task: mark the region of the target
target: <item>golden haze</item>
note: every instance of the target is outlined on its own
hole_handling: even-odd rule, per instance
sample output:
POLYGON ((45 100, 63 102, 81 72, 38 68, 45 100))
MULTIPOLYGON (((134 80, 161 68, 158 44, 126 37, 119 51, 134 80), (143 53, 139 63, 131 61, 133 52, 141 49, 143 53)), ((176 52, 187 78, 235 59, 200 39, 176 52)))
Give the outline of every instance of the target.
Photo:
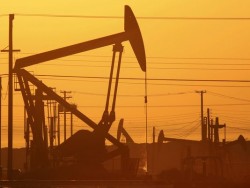
MULTIPOLYGON (((158 133, 162 128, 168 137, 183 137, 189 139, 200 139, 199 121, 200 115, 200 97, 195 90, 207 90, 204 99, 205 108, 211 108, 213 117, 220 116, 220 122, 228 124, 227 139, 235 140, 240 133, 249 138, 249 83, 227 82, 151 81, 156 78, 162 79, 231 80, 249 80, 249 59, 250 40, 249 36, 250 20, 220 20, 152 19, 138 19, 146 50, 148 71, 147 70, 148 82, 148 140, 152 142, 152 126, 156 127, 158 133), (170 59, 172 58, 199 58, 197 59, 170 59)), ((44 17, 35 16, 33 14, 104 16, 114 16, 123 17, 125 4, 129 4, 137 17, 235 17, 250 17, 249 9, 250 2, 246 1, 185 1, 181 0, 173 1, 96 1, 46 1, 39 2, 29 1, 21 2, 16 0, 10 2, 0 1, 0 49, 5 48, 8 44, 8 16, 3 15, 15 13, 14 28, 14 48, 22 50, 15 54, 15 59, 49 50, 101 37, 123 31, 123 18, 82 18, 44 17), (29 16, 23 14, 33 15, 29 16)), ((112 46, 103 48, 32 66, 27 69, 38 75, 63 75, 108 77, 112 51, 112 46)), ((113 125, 111 131, 115 136, 119 119, 124 117, 126 128, 136 142, 145 142, 144 80, 120 80, 116 110, 117 120, 113 125)), ((99 79, 69 79, 40 77, 48 86, 56 87, 57 91, 63 90, 72 91, 72 101, 78 105, 82 112, 97 122, 101 119, 105 104, 107 87, 107 80, 99 79)), ((14 99, 14 147, 24 147, 23 130, 23 102, 19 92, 15 92, 14 99)), ((128 42, 123 43, 125 48, 121 72, 121 77, 144 78, 144 74, 140 69, 128 42)), ((3 113, 3 138, 2 145, 7 147, 7 77, 3 75, 3 113)), ((0 53, 1 74, 8 74, 8 57, 6 53, 0 53)), ((75 118, 75 129, 87 128, 75 118)))

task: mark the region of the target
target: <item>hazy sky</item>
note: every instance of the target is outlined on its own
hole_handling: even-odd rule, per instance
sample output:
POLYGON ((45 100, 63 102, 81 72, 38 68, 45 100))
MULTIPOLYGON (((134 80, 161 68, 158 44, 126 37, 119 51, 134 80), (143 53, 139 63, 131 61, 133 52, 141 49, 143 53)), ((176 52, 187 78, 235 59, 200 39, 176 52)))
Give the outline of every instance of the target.
MULTIPOLYGON (((157 134, 162 128, 166 136, 200 140, 200 95, 194 91, 206 90, 207 92, 204 96, 204 113, 208 107, 212 110, 212 118, 219 117, 221 123, 227 123, 227 139, 232 140, 236 139, 241 133, 248 139, 250 135, 249 120, 250 91, 249 87, 250 59, 249 51, 250 47, 250 39, 249 35, 250 27, 250 1, 209 0, 197 1, 192 0, 120 1, 111 0, 105 1, 97 0, 89 1, 75 0, 71 1, 61 0, 35 2, 30 0, 24 1, 0 1, 0 49, 4 49, 8 44, 8 14, 15 13, 14 26, 14 49, 20 49, 21 53, 15 53, 15 59, 85 41, 124 31, 123 26, 124 5, 129 5, 136 16, 142 33, 147 56, 148 98, 148 140, 152 142, 152 127, 156 126, 157 134)), ((79 109, 86 115, 98 123, 101 118, 105 104, 108 81, 107 79, 86 78, 87 77, 108 77, 112 53, 112 45, 103 48, 90 51, 29 67, 27 70, 32 71, 40 79, 50 87, 55 87, 58 92, 63 90, 72 91, 70 101, 77 104, 79 109), (80 76, 77 78, 69 78, 42 76, 40 75, 69 76, 80 76)), ((129 43, 124 41, 124 49, 121 72, 121 78, 118 91, 116 114, 117 119, 111 129, 111 134, 116 135, 117 125, 121 117, 125 119, 124 126, 136 142, 145 142, 145 123, 146 119, 144 99, 145 92, 144 73, 140 69, 129 43)), ((3 146, 7 146, 7 92, 8 54, 0 52, 0 72, 3 76, 2 102, 3 146)), ((14 146, 20 147, 24 146, 23 131, 23 104, 20 92, 14 92, 14 146)), ((74 118, 74 131, 87 127, 81 121, 74 118)), ((225 136, 221 130, 221 139, 225 136)))

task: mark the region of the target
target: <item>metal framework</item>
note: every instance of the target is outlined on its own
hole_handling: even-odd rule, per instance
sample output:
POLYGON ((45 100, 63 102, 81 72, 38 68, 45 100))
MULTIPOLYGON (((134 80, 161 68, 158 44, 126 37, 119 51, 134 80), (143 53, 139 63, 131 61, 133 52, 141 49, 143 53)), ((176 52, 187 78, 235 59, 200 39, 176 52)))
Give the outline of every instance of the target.
POLYGON ((94 147, 97 142, 103 147, 105 147, 105 139, 109 140, 112 143, 118 147, 114 150, 100 157, 101 162, 121 154, 123 159, 128 159, 129 153, 128 148, 109 133, 108 132, 112 124, 115 120, 115 108, 117 91, 118 87, 120 68, 123 49, 122 42, 129 40, 142 71, 146 71, 146 59, 144 46, 140 30, 135 17, 129 6, 125 6, 125 23, 124 27, 125 31, 120 33, 84 42, 61 48, 26 57, 16 60, 14 71, 17 76, 28 117, 27 121, 32 133, 30 164, 32 169, 36 169, 48 165, 48 147, 47 128, 45 125, 44 104, 43 100, 54 100, 73 114, 93 129, 93 132, 86 134, 91 135, 89 146, 94 147), (107 96, 105 109, 102 118, 98 124, 93 121, 65 100, 49 87, 47 86, 30 73, 23 68, 47 61, 56 59, 82 52, 106 46, 108 45, 113 45, 113 54, 107 96), (109 113, 109 107, 110 95, 113 77, 113 73, 116 53, 119 53, 118 63, 116 77, 112 107, 109 113), (31 92, 30 83, 37 88, 34 96, 31 92))

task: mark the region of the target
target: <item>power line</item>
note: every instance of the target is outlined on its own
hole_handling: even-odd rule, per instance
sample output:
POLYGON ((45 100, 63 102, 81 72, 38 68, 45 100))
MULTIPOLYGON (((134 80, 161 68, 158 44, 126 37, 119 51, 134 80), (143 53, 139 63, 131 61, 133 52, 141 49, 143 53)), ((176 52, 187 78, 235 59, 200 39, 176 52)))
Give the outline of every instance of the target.
MULTIPOLYGON (((167 67, 169 68, 163 67, 152 67, 148 66, 147 68, 151 70, 195 70, 212 71, 216 70, 221 71, 249 71, 250 69, 248 68, 216 68, 198 68, 182 67, 167 67)), ((109 68, 109 66, 92 65, 71 65, 61 64, 59 65, 61 66, 67 66, 71 67, 75 66, 87 68, 109 68)), ((127 66, 125 67, 123 66, 124 69, 138 69, 138 67, 131 67, 127 66)), ((42 65, 58 65, 60 64, 41 64, 42 65)))
MULTIPOLYGON (((250 80, 213 80, 189 79, 165 79, 163 78, 155 79, 151 78, 153 79, 147 79, 150 81, 154 81, 152 82, 147 84, 151 85, 168 86, 184 86, 191 87, 195 86, 204 87, 210 87, 237 88, 249 88, 249 86, 247 85, 217 85, 195 84, 183 84, 155 83, 155 81, 164 81, 183 82, 229 82, 227 83, 233 82, 238 83, 236 82, 243 83, 249 83, 250 81, 250 80)), ((70 81, 79 81, 96 82, 103 82, 105 81, 100 81, 101 80, 106 80, 109 77, 95 77, 81 76, 77 76, 53 75, 40 75, 38 74, 34 76, 43 77, 45 77, 42 79, 56 80, 69 81, 69 80, 70 79, 75 79, 70 81), (98 81, 90 80, 88 79, 101 79, 99 80, 99 81, 98 81), (77 79, 81 79, 82 80, 77 80, 77 79)), ((131 78, 119 78, 122 80, 130 80, 137 81, 144 80, 141 78, 135 78, 129 77, 131 78)), ((126 82, 122 81, 119 83, 124 84, 139 84, 137 85, 144 84, 145 83, 137 82, 126 82)), ((8 74, 0 74, 3 75, 3 79, 4 78, 8 76, 8 74)))
POLYGON ((242 122, 247 123, 245 122, 249 123, 249 118, 245 116, 247 115, 244 116, 247 118, 232 116, 233 115, 228 115, 220 114, 219 116, 223 118, 225 118, 229 120, 236 121, 239 123, 242 122))
MULTIPOLYGON (((199 82, 237 82, 250 83, 250 80, 236 80, 214 79, 190 79, 166 78, 148 78, 149 81, 176 81, 199 82)), ((51 77, 68 78, 80 78, 103 79, 109 79, 108 77, 94 76, 82 76, 64 75, 44 75, 38 74, 35 76, 46 77, 51 77)), ((140 80, 144 81, 144 78, 130 77, 124 77, 119 79, 124 80, 140 80)))
POLYGON ((164 123, 164 125, 165 125, 167 121, 168 124, 165 126, 171 125, 187 124, 182 122, 185 120, 189 120, 200 116, 198 115, 200 114, 196 113, 195 114, 191 116, 187 116, 173 117, 167 117, 167 116, 164 118, 156 118, 150 117, 149 120, 154 123, 164 123), (169 123, 170 121, 172 123, 170 124, 169 123))
MULTIPOLYGON (((168 68, 151 66, 154 65, 190 65, 209 66, 222 66, 220 65, 227 66, 250 66, 250 63, 205 63, 201 62, 197 63, 191 62, 159 62, 147 61, 148 65, 149 63, 149 68, 154 69, 194 69, 203 70, 201 69, 208 70, 250 70, 250 69, 243 68, 245 69, 235 69, 215 68, 198 68, 182 67, 174 68, 175 67, 168 68)), ((97 60, 77 59, 61 59, 59 60, 52 60, 55 62, 78 62, 81 64, 75 64, 51 63, 38 64, 37 66, 59 66, 57 65, 64 66, 68 66, 72 67, 76 66, 83 67, 111 67, 107 65, 100 65, 96 66, 96 65, 89 64, 90 62, 99 63, 109 62, 111 61, 103 60, 97 60), (89 65, 84 64, 82 63, 86 63, 89 65)), ((123 61, 123 64, 137 64, 137 62, 135 61, 123 61)), ((132 67, 123 67, 126 68, 139 68, 136 66, 132 67)), ((5 59, 7 60, 9 58, 0 58, 1 59, 5 59)), ((9 64, 7 63, 1 63, 4 64, 9 64)))
MULTIPOLYGON (((148 107, 151 108, 171 108, 188 107, 200 107, 200 105, 195 105, 189 104, 185 105, 181 104, 182 105, 152 105, 148 107)), ((246 106, 250 105, 250 103, 229 103, 225 104, 207 104, 204 106, 246 106)), ((143 105, 121 105, 117 106, 117 108, 142 108, 145 106, 143 105)), ((86 105, 82 106, 83 105, 78 105, 78 107, 87 108, 103 108, 103 106, 90 105, 86 105)), ((12 105, 15 107, 23 107, 23 105, 12 105)), ((3 105, 2 106, 6 107, 9 105, 3 105)))
POLYGON ((239 130, 246 131, 250 131, 250 129, 247 129, 236 127, 227 126, 227 128, 239 130))
POLYGON ((8 14, 0 14, 0 17, 4 17, 9 16, 8 14))
POLYGON ((239 98, 225 95, 213 92, 209 91, 207 91, 211 94, 213 94, 213 95, 222 97, 227 98, 238 100, 243 101, 250 102, 250 100, 239 98))
POLYGON ((228 114, 229 113, 233 113, 233 115, 245 115, 242 113, 246 113, 247 114, 244 114, 248 116, 250 112, 250 110, 239 110, 235 111, 231 109, 222 109, 224 110, 219 109, 221 110, 216 110, 216 112, 222 112, 223 114, 223 112, 228 114), (237 114, 238 113, 240 114, 237 114))
MULTIPOLYGON (((191 107, 196 107, 194 108, 200 107, 200 105, 196 105, 190 104, 185 105, 181 104, 182 105, 152 105, 147 107, 152 108, 178 108, 182 107, 180 108, 191 107)), ((203 106, 218 106, 216 107, 223 106, 249 106, 250 104, 250 103, 227 103, 223 104, 207 104, 203 106)), ((142 105, 119 105, 121 106, 117 106, 117 108, 141 108, 145 106, 142 105)), ((93 106, 87 105, 85 106, 79 106, 77 107, 92 108, 103 108, 103 106, 97 106, 91 105, 93 106)))
POLYGON ((243 120, 245 119, 241 120, 238 120, 241 118, 233 119, 227 116, 221 116, 219 117, 224 117, 225 120, 226 118, 226 123, 229 124, 229 123, 234 124, 247 125, 245 126, 249 125, 249 120, 247 119, 243 120))
MULTIPOLYGON (((188 117, 195 116, 195 117, 200 114, 193 112, 192 113, 176 114, 175 112, 175 115, 166 115, 168 116, 164 115, 165 116, 161 115, 159 117, 158 113, 157 116, 153 115, 155 116, 150 115, 149 118, 151 120, 155 120, 162 119, 160 120, 166 119, 168 120, 175 119, 181 120, 177 118, 181 117, 181 119, 184 117, 188 117)), ((146 117, 142 117, 138 116, 137 117, 133 117, 129 118, 129 120, 134 119, 132 120, 137 119, 143 119, 146 117)), ((127 124, 127 119, 126 122, 127 124)))
MULTIPOLYGON (((247 90, 250 86, 245 85, 247 86, 228 85, 215 85, 195 84, 178 84, 160 83, 155 83, 150 82, 152 83, 148 83, 148 85, 161 86, 182 86, 191 87, 195 86, 204 87, 211 87, 228 88, 247 88, 247 90)), ((71 81, 84 82, 101 83, 105 82, 106 81, 96 80, 89 80, 89 78, 84 79, 83 77, 81 80, 77 80, 77 79, 70 80, 71 81)), ((137 85, 141 85, 145 83, 137 82, 127 82, 121 81, 118 83, 122 84, 137 85)), ((42 78, 45 79, 53 80, 70 81, 68 80, 70 79, 50 78, 42 78)))
POLYGON ((172 129, 171 127, 171 130, 178 130, 190 125, 191 124, 192 124, 198 121, 198 119, 190 122, 188 122, 177 123, 162 125, 157 125, 157 127, 169 127, 174 126, 181 125, 185 124, 184 125, 183 127, 172 129), (187 124, 189 125, 186 125, 187 124))
MULTIPOLYGON (((226 68, 194 68, 186 67, 182 67, 178 68, 180 67, 167 68, 163 67, 153 68, 148 67, 148 69, 164 70, 197 70, 201 71, 199 70, 206 71, 216 71, 214 70, 223 71, 249 71, 250 69, 246 68, 230 68, 232 69, 226 68)), ((126 68, 138 68, 136 67, 123 67, 126 68)))
POLYGON ((185 138, 195 132, 200 126, 199 122, 198 124, 197 122, 195 125, 188 130, 187 130, 184 132, 180 134, 175 134, 178 136, 180 137, 178 138, 185 138))
POLYGON ((236 61, 240 60, 241 61, 249 61, 250 59, 250 58, 239 58, 235 57, 237 58, 233 57, 168 57, 164 56, 166 57, 162 56, 153 56, 149 57, 146 58, 149 58, 164 59, 182 60, 228 60, 232 61, 230 60, 236 61))
MULTIPOLYGON (((221 21, 229 20, 233 21, 246 20, 250 20, 250 17, 185 17, 179 16, 175 17, 165 16, 161 17, 145 16, 139 16, 135 17, 138 19, 151 20, 223 20, 221 21)), ((65 18, 73 18, 98 19, 124 19, 124 17, 122 16, 98 16, 94 15, 90 16, 86 15, 72 15, 54 14, 33 14, 19 13, 14 14, 17 16, 34 17, 46 17, 65 18)))
MULTIPOLYGON (((250 82, 250 80, 227 80, 223 79, 225 80, 221 79, 179 79, 163 78, 151 78, 150 80, 150 78, 147 80, 154 81, 183 81, 187 82, 185 81, 190 82, 246 82, 246 83, 250 82)), ((130 79, 128 78, 122 78, 125 79, 130 79)))
MULTIPOLYGON (((164 67, 150 66, 150 64, 149 63, 148 69, 153 70, 199 70, 212 71, 216 70, 231 71, 249 71, 250 69, 250 68, 208 68, 202 67, 204 68, 190 67, 164 67)), ((189 65, 210 66, 222 66, 220 65, 227 66, 242 66, 242 65, 246 66, 250 66, 250 64, 210 64, 190 63, 155 63, 151 62, 153 66, 154 65, 160 64, 163 65, 189 65)), ((56 64, 40 64, 36 66, 66 66, 71 67, 98 68, 108 68, 111 66, 105 65, 97 65, 71 64, 67 64, 60 63, 56 64)), ((138 69, 138 66, 123 66, 123 68, 128 69, 138 69)), ((99 62, 106 62, 104 61, 91 61, 85 60, 79 63, 99 62)), ((122 62, 127 64, 132 63, 138 63, 136 62, 122 62)), ((59 60, 62 61, 75 61, 73 60, 59 60)), ((76 60, 77 62, 82 61, 80 60, 76 60)), ((1 63, 4 64, 9 64, 7 63, 1 63)))
MULTIPOLYGON (((147 62, 151 68, 152 65, 191 65, 208 66, 222 66, 220 65, 227 66, 249 66, 250 64, 250 63, 199 63, 201 62, 197 63, 190 62, 192 63, 182 62, 157 62, 147 61, 147 62)), ((79 59, 77 60, 70 59, 65 60, 55 60, 59 62, 60 61, 77 62, 78 62, 82 64, 61 64, 63 63, 57 64, 38 64, 41 65, 55 65, 76 66, 89 66, 87 65, 83 65, 82 63, 97 62, 98 63, 109 62, 111 61, 95 60, 83 60, 79 59)), ((130 64, 137 64, 137 62, 136 61, 132 62, 124 61, 121 63, 130 64)), ((2 64, 6 64, 8 63, 4 63, 2 64)), ((110 66, 106 66, 104 67, 108 67, 110 66)), ((5 59, 7 59, 6 57, 5 59)))
POLYGON ((51 14, 31 14, 19 13, 14 14, 17 16, 30 17, 48 17, 52 18, 50 17, 59 18, 76 18, 93 19, 124 19, 124 17, 120 16, 97 16, 91 15, 93 16, 85 15, 67 15, 51 14))
MULTIPOLYGON (((176 95, 180 95, 192 93, 194 92, 179 92, 177 93, 167 93, 155 94, 147 95, 151 97, 156 96, 163 96, 176 95)), ((87 92, 73 91, 73 93, 76 93, 85 95, 89 95, 102 96, 106 96, 106 94, 96 93, 87 92)), ((119 97, 144 97, 144 95, 129 95, 119 94, 119 97)))
MULTIPOLYGON (((177 60, 221 60, 238 61, 250 61, 250 58, 236 57, 180 57, 162 56, 147 56, 147 59, 160 59, 177 60)), ((96 58, 109 57, 109 58, 112 56, 106 55, 85 55, 75 54, 71 56, 86 57, 98 57, 96 58)), ((18 54, 35 54, 39 52, 34 53, 28 52, 21 52, 18 54)), ((137 57, 133 56, 123 56, 123 58, 131 58, 135 59, 137 57)))

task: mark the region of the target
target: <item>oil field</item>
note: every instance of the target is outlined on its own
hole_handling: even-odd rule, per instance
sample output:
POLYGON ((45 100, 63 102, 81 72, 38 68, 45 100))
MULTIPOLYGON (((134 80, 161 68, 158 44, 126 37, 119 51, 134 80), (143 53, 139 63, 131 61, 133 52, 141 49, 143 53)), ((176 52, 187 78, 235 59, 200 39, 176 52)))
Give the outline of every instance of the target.
POLYGON ((0 10, 0 49, 0 89, 0 187, 49 187, 126 188, 130 187, 179 188, 199 187, 210 188, 250 188, 250 144, 248 140, 250 133, 249 123, 250 87, 249 73, 250 59, 249 55, 250 41, 248 34, 250 30, 249 2, 236 3, 225 1, 217 3, 208 1, 190 3, 179 1, 160 1, 130 2, 126 4, 110 0, 105 3, 99 0, 83 3, 77 0, 70 3, 57 1, 53 2, 33 3, 5 2, 0 10))

